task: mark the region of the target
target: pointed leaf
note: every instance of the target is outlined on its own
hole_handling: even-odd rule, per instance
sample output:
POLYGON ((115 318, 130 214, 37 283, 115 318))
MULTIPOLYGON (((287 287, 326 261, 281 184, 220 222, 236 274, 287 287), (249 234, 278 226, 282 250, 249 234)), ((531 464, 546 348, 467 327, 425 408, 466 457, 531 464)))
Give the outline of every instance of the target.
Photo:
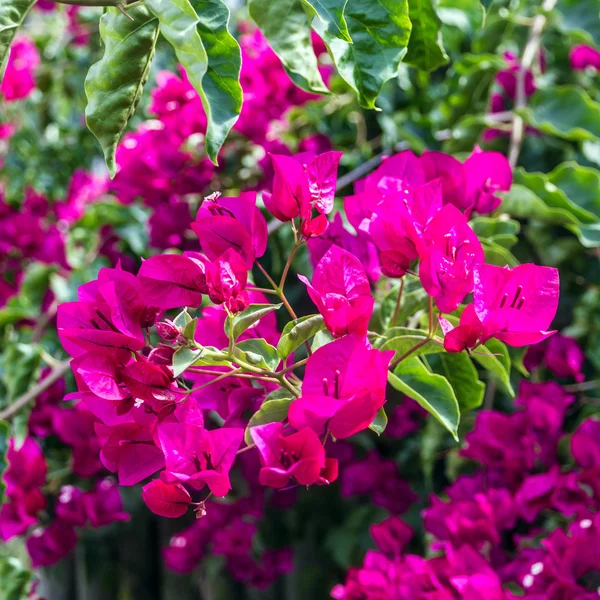
POLYGON ((271 371, 275 371, 281 360, 277 352, 277 349, 269 344, 263 338, 252 338, 241 342, 236 345, 234 355, 254 366, 271 371))
POLYGON ((388 418, 383 406, 378 410, 374 419, 370 425, 369 424, 369 428, 373 431, 379 436, 384 432, 388 422, 388 418))
POLYGON ((228 132, 237 118, 241 109, 241 97, 237 74, 241 63, 239 48, 233 43, 227 31, 229 11, 216 0, 210 2, 198 0, 197 5, 200 11, 206 11, 205 15, 199 17, 189 0, 147 0, 146 5, 159 19, 162 34, 173 47, 179 61, 185 69, 190 82, 201 98, 208 122, 206 141, 206 151, 213 163, 217 164, 217 156, 228 132), (206 48, 202 36, 205 36, 206 48))
POLYGON ((397 76, 400 62, 406 53, 411 30, 407 0, 348 0, 344 14, 353 43, 350 44, 341 39, 331 36, 320 23, 312 23, 314 27, 326 43, 333 57, 340 76, 357 92, 360 105, 366 108, 375 108, 375 101, 385 82, 397 76))
POLYGON ((204 350, 203 348, 196 348, 180 347, 174 354, 172 360, 173 373, 174 377, 177 377, 183 373, 198 360, 202 357, 204 350))
POLYGON ((408 51, 404 59, 405 62, 426 71, 432 71, 448 62, 448 57, 443 47, 441 33, 441 22, 437 13, 436 0, 409 0, 409 13, 412 29, 408 45, 408 51))
POLYGON ((35 0, 3 0, 0 4, 0 83, 2 82, 9 57, 10 47, 18 29, 22 24, 29 11, 35 3, 35 0))
POLYGON ((312 17, 317 16, 321 21, 330 35, 346 41, 352 43, 344 15, 344 11, 348 0, 301 0, 308 14, 312 17))
POLYGON ((323 317, 320 315, 310 315, 297 319, 286 324, 284 328, 279 342, 277 346, 277 350, 281 358, 285 359, 306 341, 325 328, 323 317))
MULTIPOLYGON (((385 342, 380 348, 383 350, 394 350, 396 353, 394 358, 398 358, 414 347, 418 344, 424 341, 427 337, 425 333, 419 332, 418 334, 412 335, 402 335, 394 337, 385 342)), ((435 354, 445 352, 442 344, 430 339, 421 346, 412 352, 410 356, 417 356, 425 354, 435 354)))
POLYGON ((521 219, 534 219, 546 222, 564 224, 573 224, 577 225, 579 221, 573 214, 562 208, 556 208, 547 206, 543 200, 532 191, 523 185, 513 184, 510 191, 503 196, 503 201, 501 207, 502 211, 521 219))
POLYGON ((465 352, 460 353, 445 353, 441 355, 442 364, 447 378, 454 390, 462 414, 467 411, 478 407, 482 404, 485 391, 485 384, 479 380, 477 370, 469 357, 465 352))
MULTIPOLYGON (((233 318, 233 337, 234 341, 245 331, 266 315, 280 308, 283 304, 253 304, 241 313, 236 314, 233 318)), ((229 337, 228 325, 226 321, 225 328, 225 334, 229 337)))
POLYGON ((129 9, 127 13, 132 19, 125 18, 117 8, 107 8, 100 20, 100 35, 104 45, 104 56, 90 68, 85 83, 85 89, 88 100, 86 111, 86 121, 89 129, 100 142, 111 177, 116 173, 115 151, 122 135, 141 98, 143 88, 148 78, 159 31, 158 20, 145 6, 141 5, 129 9))
POLYGON ((310 91, 321 93, 329 93, 319 72, 317 60, 312 47, 310 28, 306 13, 300 0, 249 0, 249 7, 250 16, 256 22, 272 48, 289 72, 299 76, 301 80, 293 78, 294 82, 302 87, 301 83, 302 79, 310 91))
POLYGON ((510 381, 510 375, 511 361, 505 344, 496 339, 491 339, 484 345, 478 346, 472 353, 472 358, 490 373, 500 384, 503 390, 509 395, 514 398, 515 394, 510 381))
POLYGON ((454 437, 458 442, 458 426, 460 418, 460 413, 458 403, 454 391, 446 378, 442 376, 429 371, 419 358, 408 358, 399 364, 394 371, 389 373, 388 380, 393 387, 416 401, 424 408, 439 420, 454 437))
POLYGON ((261 407, 250 419, 245 432, 245 440, 247 445, 254 444, 250 433, 250 429, 255 426, 262 425, 274 422, 280 422, 287 418, 289 408, 294 399, 291 398, 286 398, 282 399, 264 401, 261 407))

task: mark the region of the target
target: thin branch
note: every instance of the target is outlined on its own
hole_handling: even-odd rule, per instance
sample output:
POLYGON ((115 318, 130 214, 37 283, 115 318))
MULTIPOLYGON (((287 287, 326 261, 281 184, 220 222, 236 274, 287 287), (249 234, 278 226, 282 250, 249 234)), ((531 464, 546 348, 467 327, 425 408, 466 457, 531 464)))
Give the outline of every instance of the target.
POLYGON ((0 420, 6 420, 12 417, 28 404, 36 399, 40 394, 46 390, 67 373, 70 367, 70 358, 59 363, 47 376, 28 391, 0 412, 0 420))
POLYGON ((517 74, 516 83, 516 96, 514 109, 515 113, 513 123, 513 127, 508 157, 510 165, 514 169, 517 165, 523 141, 525 129, 524 118, 517 113, 526 107, 527 102, 526 89, 526 78, 527 72, 531 69, 538 54, 541 42, 542 33, 547 21, 548 13, 553 9, 556 4, 557 0, 544 0, 541 8, 542 12, 533 18, 528 40, 524 49, 517 74))

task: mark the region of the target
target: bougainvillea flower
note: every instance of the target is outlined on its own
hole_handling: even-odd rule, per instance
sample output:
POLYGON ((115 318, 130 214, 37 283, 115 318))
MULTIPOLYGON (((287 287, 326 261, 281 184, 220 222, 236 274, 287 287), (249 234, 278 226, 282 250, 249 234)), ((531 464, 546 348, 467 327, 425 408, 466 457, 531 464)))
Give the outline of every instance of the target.
POLYGON ((578 342, 573 338, 559 334, 548 339, 545 351, 545 363, 547 367, 555 376, 563 378, 572 377, 578 382, 582 382, 586 378, 582 372, 582 368, 585 358, 585 356, 578 342))
MULTIPOLYGON (((6 542, 16 536, 23 535, 27 530, 38 522, 38 520, 35 514, 29 514, 22 503, 17 501, 4 502, 0 508, 0 540, 6 542)), ((40 510, 46 507, 44 503, 40 510)))
POLYGON ((362 336, 366 335, 374 303, 368 279, 360 261, 350 253, 335 245, 330 248, 317 265, 313 277, 312 284, 303 276, 299 276, 300 280, 306 284, 309 295, 323 316, 326 326, 334 337, 341 337, 349 333, 355 333, 362 336))
POLYGON ((600 421, 588 418, 580 425, 571 438, 571 451, 577 464, 583 468, 592 468, 600 466, 600 421))
POLYGON ((483 151, 477 146, 464 164, 464 168, 466 179, 466 191, 465 195, 467 202, 465 206, 481 214, 486 214, 495 210, 501 203, 501 198, 495 194, 499 191, 509 191, 512 184, 512 170, 506 157, 501 152, 483 151))
POLYGON ((482 333, 481 340, 484 344, 492 336, 514 347, 536 343, 552 335, 556 331, 547 331, 557 311, 559 295, 559 275, 557 269, 529 264, 524 264, 511 269, 507 267, 499 267, 492 265, 479 265, 474 268, 474 303, 475 311, 482 324, 482 333))
POLYGON ((101 352, 115 354, 117 360, 126 361, 132 351, 140 351, 145 345, 145 340, 120 332, 112 321, 111 307, 104 302, 69 302, 59 305, 57 313, 57 326, 59 338, 66 351, 73 357, 79 356, 87 352, 101 352))
POLYGON ((170 484, 166 483, 160 479, 156 479, 142 487, 142 499, 151 511, 157 515, 169 518, 176 518, 181 516, 186 513, 191 502, 191 497, 188 491, 179 483, 170 484))
MULTIPOLYGON (((516 100, 517 86, 517 75, 521 69, 520 58, 512 52, 505 52, 503 57, 509 67, 498 72, 496 76, 496 81, 503 90, 506 96, 512 100, 516 100)), ((525 73, 525 93, 527 97, 531 96, 536 90, 536 86, 532 70, 528 68, 525 73)), ((540 52, 539 61, 540 59, 540 70, 544 71, 543 58, 543 53, 540 52)))
POLYGON ((107 477, 96 482, 94 489, 85 493, 83 498, 86 514, 93 528, 102 527, 114 522, 125 522, 130 519, 130 515, 124 511, 122 499, 118 487, 113 479, 107 477))
POLYGON ((152 257, 143 262, 138 273, 138 278, 147 302, 162 309, 179 308, 185 306, 198 307, 202 302, 202 294, 207 292, 205 266, 202 262, 191 257, 172 254, 165 254, 152 257))
POLYGON ((321 259, 333 244, 349 252, 358 258, 366 272, 371 282, 376 282, 381 275, 380 264, 377 248, 372 242, 368 240, 366 235, 354 235, 347 230, 343 224, 343 220, 340 213, 336 213, 333 220, 329 225, 325 233, 318 237, 313 237, 308 240, 308 246, 313 266, 316 266, 321 259))
POLYGON ((401 192, 412 187, 424 185, 427 180, 418 158, 411 150, 406 150, 389 157, 386 157, 378 168, 363 179, 355 182, 355 188, 358 193, 365 192, 374 193, 382 195, 397 192, 401 192))
POLYGON ((27 540, 26 545, 28 553, 31 559, 32 567, 37 568, 53 565, 73 550, 77 543, 77 536, 73 527, 57 520, 44 529, 40 528, 34 530, 27 540))
POLYGON ((95 430, 100 439, 102 446, 100 457, 103 465, 110 471, 118 474, 119 484, 124 486, 135 485, 165 466, 164 456, 160 449, 154 444, 152 429, 145 427, 141 427, 134 423, 128 423, 111 427, 106 426, 100 423, 95 423, 95 430))
POLYGON ((57 500, 57 503, 55 508, 56 516, 63 522, 72 526, 76 526, 81 527, 85 525, 87 518, 85 507, 83 502, 84 492, 72 485, 65 485, 61 487, 57 500))
POLYGON ((421 263, 419 269, 420 280, 426 292, 434 298, 440 311, 444 313, 449 313, 455 310, 467 294, 473 290, 473 268, 484 261, 484 254, 480 241, 468 224, 465 216, 452 205, 446 205, 436 214, 427 226, 420 250, 421 263))
POLYGON ((206 484, 216 496, 225 496, 230 489, 229 472, 235 459, 236 453, 243 438, 244 432, 243 428, 224 428, 208 431, 201 427, 182 423, 164 423, 158 426, 158 436, 167 467, 160 477, 166 483, 186 482, 196 489, 202 489, 206 484))
POLYGON ((320 214, 313 218, 308 218, 303 222, 300 230, 303 236, 308 239, 320 236, 327 230, 329 223, 325 214, 320 214))
POLYGON ((283 423, 271 423, 262 426, 252 427, 250 433, 260 455, 262 467, 259 474, 260 484, 280 489, 285 487, 292 478, 301 485, 311 485, 317 483, 331 483, 332 479, 327 479, 326 475, 337 474, 337 469, 333 467, 332 462, 338 463, 333 459, 326 459, 323 444, 317 435, 312 429, 306 428, 287 436, 283 435, 283 423))
POLYGON ((8 449, 6 453, 6 458, 8 465, 3 478, 6 485, 6 494, 10 497, 17 495, 21 492, 39 488, 43 486, 46 481, 47 467, 45 458, 39 443, 31 437, 26 437, 22 444, 18 448, 14 438, 9 439, 8 449))
POLYGON ((383 274, 389 277, 402 277, 408 269, 411 261, 417 257, 424 233, 428 224, 442 206, 441 185, 440 180, 435 180, 427 184, 387 195, 374 209, 371 219, 367 222, 363 221, 362 229, 367 232, 378 249, 383 274))
POLYGON ((303 155, 311 159, 303 161, 312 205, 320 214, 328 214, 333 210, 337 179, 338 165, 343 153, 334 151, 328 151, 316 156, 310 152, 303 155))
POLYGON ((411 527, 406 524, 403 520, 396 516, 392 516, 387 519, 370 527, 370 533, 380 551, 387 555, 394 556, 399 556, 407 545, 414 533, 411 527))
POLYGON ((445 153, 432 151, 426 151, 420 156, 419 160, 420 166, 423 170, 427 183, 438 179, 441 187, 441 196, 444 205, 451 204, 463 212, 469 205, 465 192, 466 181, 466 175, 464 171, 464 166, 455 158, 445 153))
POLYGON ((385 402, 385 394, 388 367, 394 352, 372 349, 366 338, 355 335, 348 335, 318 349, 308 360, 302 392, 303 396, 290 404, 289 419, 292 426, 298 430, 309 426, 319 435, 328 428, 336 438, 345 438, 369 426, 378 411, 385 402))
POLYGON ((123 386, 120 371, 123 366, 112 355, 88 352, 71 360, 71 365, 79 390, 91 392, 102 399, 116 401, 125 399, 130 395, 128 390, 123 386))
POLYGON ((263 200, 266 208, 277 219, 284 222, 300 217, 304 218, 310 215, 311 207, 311 196, 305 171, 303 165, 292 157, 282 155, 270 154, 274 170, 273 189, 272 195, 263 191, 263 200))
POLYGON ((166 402, 174 401, 183 396, 184 391, 178 389, 173 377, 171 369, 165 365, 159 365, 139 360, 123 368, 121 372, 122 379, 133 397, 138 399, 150 401, 155 400, 166 402))
POLYGON ((234 249, 246 261, 246 265, 250 270, 256 258, 261 257, 265 252, 267 244, 268 233, 265 219, 256 205, 256 192, 244 192, 238 197, 227 198, 214 195, 205 198, 191 227, 199 238, 203 251, 210 260, 215 260, 230 249, 234 249))
POLYGON ((33 41, 24 36, 18 36, 10 46, 10 52, 3 80, 0 85, 0 92, 7 101, 14 101, 24 99, 32 92, 35 87, 35 72, 40 62, 40 55, 33 41))
POLYGON ((224 304, 233 313, 241 312, 247 308, 250 302, 248 294, 245 290, 247 282, 248 270, 242 257, 234 249, 229 249, 213 263, 207 264, 207 277, 208 293, 210 300, 216 304, 224 304))
POLYGON ((569 53, 569 57, 571 66, 574 70, 584 70, 589 67, 592 67, 600 71, 600 51, 590 46, 582 44, 572 47, 569 53))

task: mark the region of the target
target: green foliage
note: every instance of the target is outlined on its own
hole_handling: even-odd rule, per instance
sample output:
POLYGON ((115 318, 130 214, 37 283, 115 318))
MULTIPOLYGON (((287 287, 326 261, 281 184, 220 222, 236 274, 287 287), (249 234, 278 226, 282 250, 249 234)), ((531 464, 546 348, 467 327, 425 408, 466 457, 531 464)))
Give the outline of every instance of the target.
POLYGON ((6 457, 6 453, 8 449, 8 442, 10 434, 10 427, 8 423, 4 421, 0 421, 0 505, 2 504, 4 495, 5 487, 6 487, 3 479, 3 475, 8 465, 6 457))
POLYGON ((27 391, 35 377, 41 359, 39 346, 30 344, 17 342, 8 345, 4 350, 2 357, 2 381, 6 389, 7 394, 4 399, 4 405, 8 405, 25 392, 27 391))
POLYGON ((203 16, 197 14, 192 4, 187 0, 147 0, 146 5, 159 20, 161 33, 173 47, 178 59, 185 69, 191 83, 200 96, 207 116, 206 151, 210 159, 216 164, 218 153, 229 131, 235 122, 241 110, 242 97, 239 82, 239 74, 241 59, 239 47, 227 30, 229 12, 225 5, 219 0, 206 1, 198 0, 197 5, 203 16))
MULTIPOLYGON (((251 327, 262 318, 270 313, 279 309, 283 304, 253 304, 241 313, 234 315, 232 331, 234 341, 245 331, 251 327)), ((229 338, 230 332, 226 321, 225 328, 225 333, 229 338)))
POLYGON ((515 396, 510 379, 511 363, 509 355, 505 344, 495 339, 491 339, 484 345, 480 345, 472 354, 473 359, 489 372, 490 376, 496 380, 504 391, 511 397, 515 396))
POLYGON ((294 81, 304 89, 319 93, 329 93, 319 72, 316 56, 313 51, 310 33, 310 25, 305 11, 300 0, 249 0, 249 14, 261 29, 271 46, 290 74, 295 75, 294 81))
POLYGON ((260 425, 276 422, 280 422, 287 418, 289 408, 294 399, 290 397, 284 397, 279 399, 265 400, 258 411, 251 417, 245 432, 245 441, 250 446, 253 442, 250 433, 250 428, 260 425))
POLYGON ((409 15, 412 26, 405 62, 427 71, 434 70, 448 62, 448 57, 442 43, 441 30, 441 21, 438 15, 436 4, 436 0, 409 0, 409 15))
POLYGON ((28 570, 24 568, 20 561, 12 557, 0 559, 0 600, 25 600, 28 596, 29 587, 32 577, 32 573, 28 570))
POLYGON ((308 14, 312 17, 317 16, 322 22, 325 27, 328 34, 348 42, 352 43, 345 17, 344 12, 348 0, 301 0, 308 14))
POLYGON ((379 437, 384 432, 388 422, 388 418, 386 413, 384 407, 381 407, 378 411, 374 419, 370 425, 369 424, 369 429, 373 430, 379 437))
POLYGON ((389 373, 388 380, 393 387, 416 401, 439 421, 454 437, 458 442, 458 427, 460 419, 460 412, 458 402, 454 390, 446 378, 429 370, 418 357, 405 359, 393 371, 389 373))
POLYGON ((482 404, 485 391, 485 384, 479 380, 478 372, 471 359, 465 352, 452 354, 446 352, 440 356, 445 375, 453 389, 458 402, 461 414, 479 407, 482 404))
POLYGON ((253 366, 271 371, 275 370, 280 362, 280 358, 277 352, 277 349, 269 344, 263 338, 252 338, 238 343, 235 348, 234 355, 253 366))
POLYGON ((156 42, 159 34, 158 19, 144 6, 136 6, 127 11, 131 19, 124 18, 117 8, 108 8, 100 20, 100 35, 104 43, 104 54, 100 61, 91 67, 86 78, 85 88, 88 99, 86 114, 87 125, 102 147, 110 174, 114 177, 116 173, 115 151, 129 120, 134 113, 141 98, 144 85, 148 79, 156 42))
POLYGON ((277 346, 277 351, 282 359, 286 358, 305 342, 324 329, 325 325, 321 314, 310 315, 288 322, 283 329, 280 340, 277 346))

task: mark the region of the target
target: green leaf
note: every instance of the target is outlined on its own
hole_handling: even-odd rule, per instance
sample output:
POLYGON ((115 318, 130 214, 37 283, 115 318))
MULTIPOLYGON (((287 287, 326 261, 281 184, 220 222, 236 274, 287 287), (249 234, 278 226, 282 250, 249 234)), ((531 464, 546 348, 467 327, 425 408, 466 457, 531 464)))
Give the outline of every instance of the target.
POLYGON ((174 377, 178 377, 197 361, 201 358, 204 352, 204 348, 195 348, 181 347, 173 354, 172 361, 173 373, 174 377))
POLYGON ((265 369, 270 371, 274 371, 280 363, 280 358, 275 347, 269 344, 263 338, 252 338, 241 342, 237 344, 234 351, 234 355, 254 366, 265 369))
MULTIPOLYGON (((563 192, 572 204, 576 205, 585 215, 588 221, 597 221, 600 217, 600 171, 590 167, 583 166, 571 161, 560 164, 548 175, 548 180, 563 192)), ((580 217, 582 222, 586 222, 584 218, 580 217)))
MULTIPOLYGON (((402 324, 419 310, 425 309, 428 305, 429 296, 421 286, 419 288, 408 292, 404 290, 400 308, 397 318, 397 324, 402 324)), ((397 301, 399 290, 399 286, 390 291, 382 300, 380 309, 382 325, 385 327, 389 326, 390 322, 393 317, 397 301)))
MULTIPOLYGON (((247 309, 233 316, 233 337, 234 341, 244 332, 266 315, 280 308, 283 304, 256 304, 250 305, 247 309)), ((226 320, 225 327, 225 334, 229 337, 228 325, 226 320)))
POLYGON ((277 346, 277 351, 282 359, 286 358, 305 342, 324 329, 325 325, 321 314, 315 315, 308 315, 287 323, 284 328, 280 339, 277 346))
POLYGON ((543 200, 532 191, 523 185, 513 184, 510 191, 505 194, 501 206, 502 211, 521 219, 533 219, 551 223, 566 224, 579 224, 578 219, 571 213, 564 209, 558 208, 548 207, 543 200))
MULTIPOLYGON (((398 358, 404 354, 419 343, 423 342, 427 338, 426 334, 419 331, 417 335, 403 335, 394 337, 385 342, 381 347, 382 350, 394 350, 396 353, 394 358, 398 358)), ((417 356, 425 354, 432 354, 444 352, 443 345, 431 339, 412 352, 410 356, 417 356)))
POLYGON ((314 352, 323 346, 333 341, 334 339, 330 332, 326 329, 323 329, 316 334, 313 339, 311 346, 311 351, 314 352))
POLYGON ((5 421, 0 421, 0 505, 2 504, 4 495, 5 485, 3 477, 8 464, 7 463, 6 454, 8 447, 8 442, 10 435, 10 425, 5 421))
POLYGON ((459 353, 445 353, 441 355, 442 365, 447 378, 454 390, 460 409, 461 414, 467 411, 481 406, 484 396, 485 388, 485 384, 479 380, 478 373, 469 356, 465 352, 459 353))
MULTIPOLYGON (((549 174, 537 172, 529 173, 520 168, 515 171, 515 182, 524 185, 536 194, 547 206, 568 211, 578 222, 587 223, 597 222, 597 216, 578 205, 577 199, 582 189, 573 189, 577 184, 575 170, 558 170, 549 174), (568 188, 570 183, 571 198, 557 185, 554 179, 556 179, 568 188)), ((586 177, 586 183, 591 186, 590 192, 594 191, 594 180, 592 174, 592 179, 586 177)), ((593 169, 588 170, 593 173, 593 169)))
POLYGON ((372 422, 368 427, 373 431, 379 436, 384 432, 388 422, 388 418, 385 411, 384 407, 381 407, 377 412, 376 416, 372 422))
POLYGON ((341 77, 357 92, 359 104, 366 108, 375 108, 375 101, 385 82, 397 76, 400 63, 407 51, 412 26, 409 17, 408 0, 348 0, 344 14, 353 43, 348 43, 327 33, 324 28, 313 25, 327 45, 341 77))
POLYGON ((480 0, 439 0, 437 13, 444 25, 455 27, 459 29, 464 33, 471 34, 478 29, 482 27, 485 16, 485 11, 480 0))
POLYGON ((299 85, 304 82, 306 83, 300 86, 316 93, 329 93, 318 70, 318 63, 312 47, 310 28, 307 16, 300 0, 249 0, 249 12, 252 19, 256 22, 272 48, 289 72, 300 77, 302 79, 293 78, 294 82, 299 85))
POLYGON ((576 234, 581 244, 587 248, 595 248, 600 246, 600 222, 595 224, 587 225, 583 225, 579 227, 573 226, 568 226, 568 228, 576 234))
POLYGON ((408 358, 399 364, 394 371, 388 374, 388 381, 393 387, 416 401, 443 424, 458 442, 458 428, 460 417, 459 406, 453 388, 445 377, 431 372, 424 365, 419 358, 408 358))
POLYGON ((206 74, 202 80, 202 98, 208 118, 208 125, 206 141, 207 154, 215 164, 219 151, 231 129, 240 115, 243 101, 243 93, 240 82, 241 60, 241 51, 238 43, 228 30, 230 12, 223 0, 190 0, 198 18, 197 28, 207 55, 208 65, 206 74))
POLYGON ((501 236, 509 235, 516 236, 520 230, 520 223, 515 220, 504 217, 506 216, 494 217, 489 217, 479 216, 468 221, 470 226, 480 239, 484 238, 494 242, 501 236))
POLYGON ((485 262, 491 264, 498 266, 510 266, 511 268, 516 266, 520 263, 509 250, 496 242, 485 240, 481 240, 485 256, 485 262))
POLYGON ((514 398, 515 394, 510 381, 511 360, 505 344, 496 339, 491 339, 484 345, 478 346, 471 354, 472 358, 477 362, 485 369, 498 381, 504 391, 510 396, 514 398))
POLYGON ((7 391, 6 404, 9 404, 28 390, 34 382, 37 370, 41 360, 39 346, 30 344, 20 343, 14 343, 7 347, 2 358, 2 379, 7 391))
POLYGON ((410 20, 412 24, 412 29, 408 45, 408 51, 404 59, 406 63, 426 71, 434 70, 448 62, 448 57, 443 46, 441 34, 441 22, 437 12, 436 0, 408 0, 410 20))
POLYGON ((0 600, 26 600, 32 578, 32 574, 29 570, 25 569, 19 560, 13 556, 0 559, 0 581, 2 585, 0 587, 0 600))
POLYGON ((195 332, 197 328, 198 322, 198 316, 189 321, 185 326, 183 332, 183 336, 189 340, 194 340, 195 332))
POLYGON ((17 31, 22 24, 29 11, 35 3, 35 0, 3 0, 0 4, 0 83, 1 83, 5 72, 9 57, 10 51, 10 47, 17 31))
POLYGON ((310 17, 318 16, 321 21, 330 35, 346 41, 352 43, 344 15, 344 11, 348 0, 301 0, 301 1, 310 17))
POLYGON ((186 307, 173 319, 173 323, 178 327, 185 328, 193 319, 189 314, 186 307))
POLYGON ((134 113, 142 95, 143 88, 148 78, 159 31, 158 20, 145 6, 141 5, 130 8, 127 13, 132 19, 126 18, 117 8, 107 8, 100 20, 100 36, 104 44, 104 54, 100 61, 91 66, 85 81, 85 90, 88 100, 86 111, 86 121, 89 129, 100 142, 111 177, 116 174, 115 151, 129 120, 134 113))
POLYGON ((159 19, 161 32, 165 38, 174 48, 176 56, 185 69, 190 82, 201 98, 207 118, 206 151, 213 163, 217 164, 217 155, 228 133, 241 111, 241 91, 238 80, 241 61, 239 47, 233 42, 227 30, 229 11, 220 0, 206 1, 198 0, 193 3, 203 14, 199 16, 189 0, 148 0, 144 3, 159 19))
POLYGON ((245 432, 245 441, 250 446, 253 442, 250 433, 250 428, 260 425, 276 422, 280 422, 287 418, 289 408, 294 398, 285 398, 281 399, 264 401, 260 408, 250 419, 245 432))
POLYGON ((564 31, 575 33, 583 41, 592 42, 600 46, 600 20, 598 17, 598 9, 597 0, 560 0, 557 4, 557 9, 561 17, 558 20, 559 27, 564 31))
POLYGON ((595 140, 600 138, 600 104, 592 100, 586 92, 576 86, 552 86, 554 87, 539 90, 530 98, 528 106, 522 113, 527 123, 548 134, 565 139, 573 141, 595 140))

